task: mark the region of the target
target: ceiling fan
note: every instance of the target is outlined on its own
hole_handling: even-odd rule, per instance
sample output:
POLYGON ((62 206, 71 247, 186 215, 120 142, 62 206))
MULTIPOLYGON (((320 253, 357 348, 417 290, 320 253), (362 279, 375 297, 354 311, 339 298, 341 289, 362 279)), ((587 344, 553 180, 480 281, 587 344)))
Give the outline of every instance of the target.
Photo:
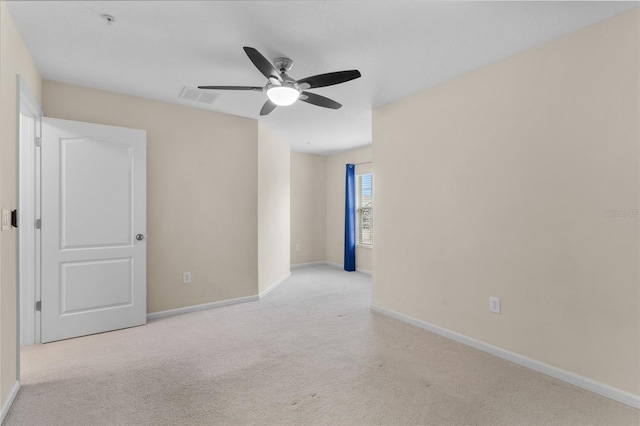
POLYGON ((321 74, 304 78, 296 81, 285 73, 292 68, 293 62, 290 58, 276 58, 273 64, 254 48, 244 46, 244 51, 255 66, 269 80, 264 87, 248 86, 198 86, 199 89, 230 90, 238 90, 267 92, 268 99, 260 111, 261 116, 267 115, 277 107, 290 105, 299 100, 315 105, 332 109, 339 109, 342 105, 336 101, 320 95, 305 90, 340 84, 361 77, 360 71, 356 70, 341 71, 321 74))

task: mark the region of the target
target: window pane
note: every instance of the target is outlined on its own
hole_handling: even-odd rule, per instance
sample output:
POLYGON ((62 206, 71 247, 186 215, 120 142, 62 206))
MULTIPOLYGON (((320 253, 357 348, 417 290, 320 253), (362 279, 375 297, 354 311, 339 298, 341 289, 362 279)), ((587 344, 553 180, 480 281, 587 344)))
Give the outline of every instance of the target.
POLYGON ((372 183, 373 179, 371 173, 366 173, 364 174, 357 175, 356 184, 356 204, 357 212, 356 216, 357 234, 357 243, 360 244, 371 245, 373 242, 373 190, 372 183))

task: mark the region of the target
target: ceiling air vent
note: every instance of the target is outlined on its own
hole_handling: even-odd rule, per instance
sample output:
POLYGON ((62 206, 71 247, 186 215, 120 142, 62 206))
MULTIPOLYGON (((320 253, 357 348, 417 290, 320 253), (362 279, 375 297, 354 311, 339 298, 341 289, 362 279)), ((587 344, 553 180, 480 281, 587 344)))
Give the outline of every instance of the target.
POLYGON ((221 94, 219 93, 210 91, 206 91, 195 88, 185 86, 180 93, 179 97, 190 101, 202 103, 207 104, 212 104, 215 99, 221 94))

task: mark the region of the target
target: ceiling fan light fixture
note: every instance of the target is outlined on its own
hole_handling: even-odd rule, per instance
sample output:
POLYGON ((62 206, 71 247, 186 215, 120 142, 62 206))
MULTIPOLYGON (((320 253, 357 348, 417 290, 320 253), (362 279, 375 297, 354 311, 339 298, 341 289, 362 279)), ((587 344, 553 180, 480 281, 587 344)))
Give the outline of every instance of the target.
POLYGON ((307 91, 309 89, 331 86, 342 83, 361 77, 359 70, 349 70, 320 74, 296 80, 288 76, 286 72, 291 68, 293 61, 288 58, 278 58, 272 63, 254 48, 244 45, 243 49, 253 64, 268 81, 264 87, 250 86, 196 86, 200 89, 223 90, 237 90, 267 92, 268 99, 263 105, 260 111, 260 116, 268 115, 278 106, 290 106, 298 100, 313 105, 336 110, 343 106, 339 103, 326 97, 307 91))
POLYGON ((285 106, 292 105, 299 97, 300 91, 294 87, 289 85, 283 85, 279 86, 273 85, 267 89, 267 95, 270 100, 275 104, 279 106, 285 106))

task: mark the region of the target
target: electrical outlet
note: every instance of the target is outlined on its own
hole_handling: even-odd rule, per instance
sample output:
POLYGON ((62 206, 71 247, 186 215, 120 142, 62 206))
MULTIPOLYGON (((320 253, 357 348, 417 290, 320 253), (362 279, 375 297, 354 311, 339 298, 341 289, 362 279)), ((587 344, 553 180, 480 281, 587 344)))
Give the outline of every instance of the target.
POLYGON ((191 283, 191 272, 184 272, 183 275, 183 282, 184 284, 188 284, 191 283))
POLYGON ((296 244, 295 249, 298 252, 302 251, 301 250, 301 246, 300 244, 296 244))
POLYGON ((500 298, 496 297, 489 297, 489 311, 495 313, 500 314, 501 310, 500 303, 500 298))

